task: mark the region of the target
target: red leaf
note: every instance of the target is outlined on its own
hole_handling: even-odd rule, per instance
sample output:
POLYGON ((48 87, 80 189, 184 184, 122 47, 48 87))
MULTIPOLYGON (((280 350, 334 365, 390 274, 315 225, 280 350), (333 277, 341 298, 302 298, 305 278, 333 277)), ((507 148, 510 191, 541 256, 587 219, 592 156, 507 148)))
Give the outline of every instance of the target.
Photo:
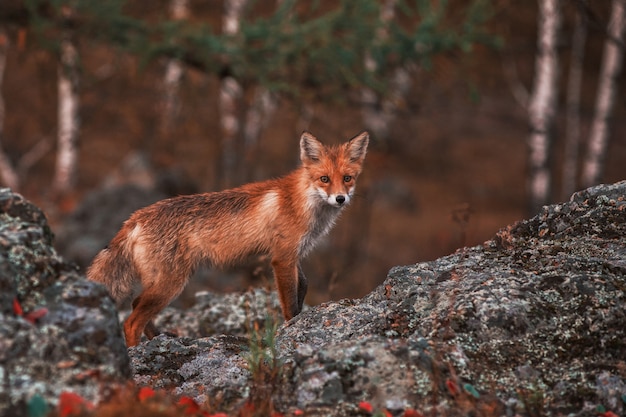
POLYGON ((606 412, 599 415, 602 417, 617 417, 619 416, 611 411, 606 411, 606 412))
POLYGON ((408 409, 404 411, 403 417, 423 417, 423 414, 420 412, 413 409, 408 409))
POLYGON ((141 402, 146 401, 146 400, 155 396, 155 392, 152 388, 143 386, 145 387, 140 387, 138 394, 138 398, 141 402))
POLYGON ((271 417, 283 417, 285 416, 281 413, 279 413, 275 411, 271 413, 271 417))
POLYGON ((450 393, 454 396, 458 395, 459 393, 459 388, 457 384, 452 380, 451 379, 447 379, 445 384, 450 393))
POLYGON ((87 369, 87 370, 80 372, 79 373, 75 375, 75 378, 80 381, 90 378, 96 377, 100 375, 100 370, 98 369, 87 369))
POLYGON ((191 415, 198 413, 200 410, 200 406, 190 397, 184 396, 178 401, 178 405, 183 406, 185 407, 184 412, 184 414, 191 415))
POLYGON ((58 404, 59 415, 62 417, 66 417, 74 415, 81 413, 84 409, 91 409, 94 407, 89 402, 79 395, 72 392, 62 392, 59 397, 59 406, 58 404))
POLYGON ((23 310, 20 303, 17 298, 14 298, 13 303, 13 309, 15 314, 19 316, 23 316, 23 310))
POLYGON ((372 413, 373 409, 373 407, 370 402, 365 401, 361 401, 358 406, 360 410, 364 411, 368 413, 372 413))
POLYGON ((48 313, 48 309, 44 307, 43 307, 36 310, 30 312, 25 315, 24 318, 28 321, 33 324, 39 319, 44 316, 48 313))
POLYGON ((293 411, 293 415, 296 416, 302 416, 304 415, 304 411, 300 409, 297 409, 293 411))
POLYGON ((255 406, 252 402, 248 401, 246 401, 242 407, 239 413, 239 416, 250 416, 254 415, 255 411, 255 406))
POLYGON ((220 412, 221 413, 212 414, 208 416, 210 417, 230 417, 227 414, 223 413, 220 412))
POLYGON ((385 409, 381 411, 385 417, 393 417, 391 413, 387 410, 385 409))

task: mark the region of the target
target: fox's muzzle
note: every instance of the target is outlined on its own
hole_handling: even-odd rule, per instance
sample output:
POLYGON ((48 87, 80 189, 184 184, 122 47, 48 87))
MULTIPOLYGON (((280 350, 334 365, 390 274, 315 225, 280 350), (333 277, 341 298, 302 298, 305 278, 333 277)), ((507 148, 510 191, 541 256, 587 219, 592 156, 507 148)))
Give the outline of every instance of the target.
POLYGON ((330 195, 329 195, 324 198, 327 203, 332 206, 337 207, 341 207, 348 204, 350 201, 350 195, 342 194, 332 194, 330 195))

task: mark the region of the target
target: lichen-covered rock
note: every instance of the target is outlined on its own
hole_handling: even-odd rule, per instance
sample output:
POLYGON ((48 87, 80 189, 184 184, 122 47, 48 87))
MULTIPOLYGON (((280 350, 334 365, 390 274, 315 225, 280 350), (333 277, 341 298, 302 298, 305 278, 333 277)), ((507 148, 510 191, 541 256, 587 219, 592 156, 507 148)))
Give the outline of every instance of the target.
POLYGON ((405 365, 409 358, 409 346, 405 341, 377 336, 371 336, 348 341, 344 341, 317 348, 305 344, 299 345, 294 353, 294 376, 300 384, 295 389, 295 407, 302 409, 316 408, 320 409, 326 407, 332 409, 342 402, 349 406, 351 398, 353 407, 361 399, 386 408, 390 411, 404 410, 416 401, 412 375, 407 374, 403 375, 403 371, 409 372, 405 365))
POLYGON ((247 396, 248 383, 250 375, 242 352, 247 349, 247 339, 233 336, 223 336, 195 339, 185 337, 174 338, 164 335, 160 335, 151 340, 129 349, 135 381, 138 385, 166 389, 176 395, 183 395, 192 397, 200 404, 210 403, 214 409, 227 409, 241 403, 247 396))
POLYGON ((282 323, 282 317, 277 294, 264 288, 256 288, 243 293, 219 294, 206 291, 196 293, 196 303, 189 309, 167 308, 157 317, 156 324, 159 329, 166 333, 129 350, 135 382, 140 386, 169 389, 175 394, 189 396, 199 403, 210 402, 213 408, 226 411, 235 409, 248 399, 251 376, 245 356, 249 350, 249 337, 255 332, 261 331, 269 323, 282 323), (171 335, 180 336, 174 339, 171 335))
POLYGON ((597 404, 620 414, 625 411, 626 384, 626 181, 610 186, 600 186, 575 194, 570 202, 547 207, 537 216, 504 229, 492 240, 481 246, 461 249, 452 255, 430 262, 392 269, 386 281, 372 293, 363 299, 318 306, 295 318, 278 336, 280 350, 285 357, 297 357, 305 345, 308 352, 343 351, 329 364, 319 353, 304 361, 293 361, 286 406, 315 404, 327 407, 325 412, 353 404, 366 398, 385 408, 385 397, 422 409, 437 408, 451 414, 463 415, 468 398, 479 406, 529 414, 536 412, 552 414, 592 415, 597 404), (409 355, 397 355, 398 349, 382 349, 369 360, 355 361, 348 347, 371 343, 372 336, 385 338, 388 345, 407 343, 409 355), (382 367, 388 360, 386 350, 394 356, 396 372, 365 384, 360 368, 382 367), (380 393, 380 387, 390 380, 400 381, 395 397, 380 393), (359 389, 333 389, 335 405, 327 398, 326 385, 359 389), (422 340, 422 351, 417 347, 416 340, 422 340), (485 398, 489 398, 489 404, 477 404, 485 398), (497 394, 497 399, 487 397, 487 393, 497 394), (455 392, 454 386, 463 388, 460 394, 455 392), (344 368, 351 372, 332 371, 344 368), (317 391, 309 387, 319 384, 317 391))
POLYGON ((188 309, 167 308, 154 320, 159 329, 176 335, 197 338, 218 335, 249 336, 254 326, 263 327, 268 317, 277 322, 282 322, 282 315, 277 293, 265 288, 255 288, 243 293, 220 294, 204 291, 196 293, 194 305, 188 309))
POLYGON ((26 404, 37 394, 51 404, 55 402, 62 391, 75 391, 92 402, 100 399, 101 384, 128 379, 130 375, 129 361, 117 318, 115 307, 103 287, 87 281, 77 273, 76 268, 64 262, 51 246, 52 235, 41 210, 8 189, 0 189, 0 415, 22 416, 26 414, 26 404))

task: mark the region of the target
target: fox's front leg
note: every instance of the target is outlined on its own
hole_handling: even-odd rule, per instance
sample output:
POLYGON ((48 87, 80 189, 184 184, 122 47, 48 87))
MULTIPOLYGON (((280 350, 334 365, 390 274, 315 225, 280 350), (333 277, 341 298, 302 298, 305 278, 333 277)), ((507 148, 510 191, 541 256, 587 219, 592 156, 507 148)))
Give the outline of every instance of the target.
POLYGON ((297 288, 298 308, 298 313, 302 311, 303 305, 307 290, 308 286, 308 282, 306 277, 303 272, 300 264, 298 263, 297 269, 298 273, 298 284, 297 288))
POLYGON ((301 311, 301 305, 299 291, 300 286, 299 271, 297 260, 281 258, 276 257, 272 261, 272 265, 274 273, 276 285, 284 317, 287 322, 301 311))

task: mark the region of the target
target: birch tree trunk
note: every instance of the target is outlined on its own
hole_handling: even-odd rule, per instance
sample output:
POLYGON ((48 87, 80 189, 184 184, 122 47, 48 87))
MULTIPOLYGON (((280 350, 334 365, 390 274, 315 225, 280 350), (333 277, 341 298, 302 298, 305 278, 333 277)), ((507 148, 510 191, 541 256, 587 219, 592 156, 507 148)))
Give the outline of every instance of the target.
POLYGON ((3 95, 2 95, 4 75, 6 66, 6 62, 9 46, 9 38, 5 28, 0 26, 0 175, 2 178, 4 184, 15 191, 19 190, 20 184, 19 177, 12 164, 9 158, 4 151, 2 146, 2 142, 4 135, 5 105, 3 95))
MULTIPOLYGON (((241 100, 243 93, 243 89, 239 82, 233 77, 229 75, 222 79, 220 89, 219 102, 222 137, 221 147, 222 147, 221 163, 222 167, 221 178, 223 187, 231 187, 237 182, 238 178, 236 171, 238 163, 238 156, 240 151, 238 145, 238 139, 241 129, 239 118, 241 110, 241 100)), ((241 16, 247 0, 224 0, 223 34, 235 36, 239 31, 241 16)))
POLYGON ((561 17, 559 0, 539 0, 539 23, 538 28, 537 51, 535 66, 535 77, 528 110, 531 131, 528 140, 530 153, 529 158, 529 175, 530 209, 533 213, 537 211, 544 205, 548 203, 551 189, 551 177, 549 165, 552 129, 556 111, 558 87, 557 81, 558 71, 557 39, 561 17))
POLYGON ((594 118, 591 127, 588 142, 587 154, 584 161, 582 173, 582 183, 585 188, 596 184, 601 181, 610 131, 610 120, 612 115, 618 83, 618 78, 621 70, 623 57, 626 0, 613 0, 610 22, 608 28, 608 37, 605 42, 601 69, 599 79, 594 118))
POLYGON ((587 22, 582 10, 577 15, 577 20, 572 39, 571 55, 567 91, 567 118, 562 177, 562 189, 561 196, 562 200, 568 199, 577 188, 579 148, 580 146, 580 100, 585 46, 587 34, 587 22))
POLYGON ((56 168, 53 184, 53 188, 60 196, 72 190, 75 184, 77 168, 78 140, 78 135, 80 122, 79 117, 79 89, 78 52, 75 42, 68 33, 61 42, 60 51, 60 62, 58 72, 58 142, 56 168))
MULTIPOLYGON (((245 165, 250 166, 258 147, 258 142, 262 131, 268 124, 270 119, 275 112, 278 106, 277 99, 270 91, 263 87, 257 87, 252 103, 247 112, 243 130, 244 136, 244 143, 245 165)), ((249 171, 247 175, 246 181, 253 180, 249 171)))
MULTIPOLYGON (((163 136, 169 135, 180 113, 180 97, 179 99, 180 84, 184 71, 182 63, 177 59, 171 59, 167 62, 164 80, 164 90, 163 113, 162 124, 161 128, 163 136)), ((171 0, 170 7, 170 13, 173 20, 180 21, 189 19, 189 0, 171 0)))
MULTIPOLYGON (((395 116, 399 104, 403 103, 406 95, 411 85, 411 78, 407 68, 399 68, 395 70, 390 83, 386 98, 381 99, 377 93, 371 89, 366 87, 361 90, 362 112, 362 118, 367 129, 373 132, 378 138, 386 138, 389 134, 390 126, 395 116)), ((395 9, 397 0, 385 0, 381 7, 380 14, 380 19, 383 25, 377 36, 382 41, 389 37, 388 28, 395 17, 395 9)), ((365 65, 366 69, 373 72, 377 70, 377 65, 369 53, 365 59, 365 65)))
MULTIPOLYGON (((243 131, 244 165, 248 167, 252 166, 252 160, 258 148, 258 142, 262 131, 268 125, 271 118, 278 107, 278 97, 260 85, 256 90, 253 97, 252 102, 247 111, 243 131)), ((246 173, 245 181, 255 180, 249 168, 246 173)), ((285 0, 276 0, 276 7, 280 7, 285 0)))

